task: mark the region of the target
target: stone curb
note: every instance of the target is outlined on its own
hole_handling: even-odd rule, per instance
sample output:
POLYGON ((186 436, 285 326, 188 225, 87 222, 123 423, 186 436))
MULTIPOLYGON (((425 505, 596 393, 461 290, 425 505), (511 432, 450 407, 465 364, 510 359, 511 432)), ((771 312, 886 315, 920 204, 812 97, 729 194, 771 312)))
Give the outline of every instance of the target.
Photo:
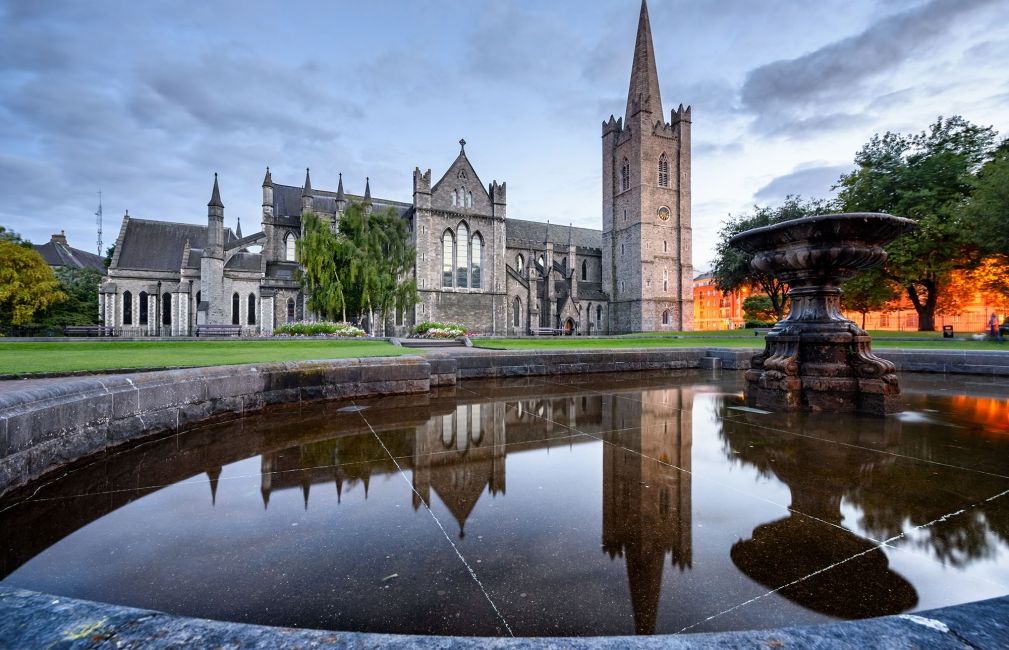
POLYGON ((294 629, 181 617, 153 611, 43 594, 0 585, 0 641, 10 647, 125 648, 239 647, 244 648, 325 648, 357 649, 372 648, 467 650, 482 648, 506 650, 549 649, 593 650, 608 648, 695 650, 711 648, 922 648, 947 649, 1009 647, 1009 596, 913 614, 810 626, 734 632, 639 637, 617 636, 609 637, 505 638, 402 635, 294 629))

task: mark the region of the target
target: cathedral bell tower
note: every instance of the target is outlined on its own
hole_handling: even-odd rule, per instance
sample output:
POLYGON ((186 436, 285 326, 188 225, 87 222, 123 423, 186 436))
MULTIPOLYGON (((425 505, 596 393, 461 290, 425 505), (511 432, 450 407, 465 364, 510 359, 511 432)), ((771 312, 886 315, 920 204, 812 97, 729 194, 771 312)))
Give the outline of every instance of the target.
POLYGON ((691 246, 690 145, 691 109, 682 105, 672 112, 669 123, 664 120, 647 5, 642 0, 624 119, 610 118, 602 124, 603 256, 603 290, 609 294, 611 307, 610 333, 692 329, 692 263, 691 246))

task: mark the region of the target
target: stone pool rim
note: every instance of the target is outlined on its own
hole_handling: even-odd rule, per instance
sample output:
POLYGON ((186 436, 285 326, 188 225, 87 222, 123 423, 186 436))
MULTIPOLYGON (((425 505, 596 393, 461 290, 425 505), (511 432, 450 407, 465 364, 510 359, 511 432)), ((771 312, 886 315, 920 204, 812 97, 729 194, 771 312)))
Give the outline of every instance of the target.
MULTIPOLYGON (((0 496, 84 457, 139 438, 185 430, 205 421, 239 417, 274 404, 428 392, 433 388, 454 385, 458 379, 700 368, 747 369, 754 350, 707 347, 568 351, 491 351, 223 366, 88 377, 70 377, 25 390, 0 393, 0 496)), ((918 613, 800 627, 643 637, 460 637, 400 635, 297 629, 205 620, 0 586, 0 642, 33 648, 59 640, 77 647, 97 647, 112 639, 131 647, 232 644, 271 647, 599 648, 603 647, 674 648, 777 646, 777 642, 826 647, 962 647, 966 642, 978 647, 1009 646, 1009 595, 918 613)), ((930 372, 1009 378, 1009 353, 989 351, 879 350, 878 355, 896 363, 899 372, 930 372)))

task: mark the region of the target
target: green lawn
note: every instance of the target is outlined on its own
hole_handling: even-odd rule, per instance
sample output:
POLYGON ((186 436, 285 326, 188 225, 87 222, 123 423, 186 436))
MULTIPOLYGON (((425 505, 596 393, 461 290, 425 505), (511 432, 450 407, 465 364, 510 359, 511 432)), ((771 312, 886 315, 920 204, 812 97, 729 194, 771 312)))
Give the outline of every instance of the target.
POLYGON ((383 341, 326 339, 312 340, 154 341, 85 341, 63 342, 0 342, 0 375, 16 375, 117 369, 182 367, 357 357, 396 356, 412 352, 383 341))

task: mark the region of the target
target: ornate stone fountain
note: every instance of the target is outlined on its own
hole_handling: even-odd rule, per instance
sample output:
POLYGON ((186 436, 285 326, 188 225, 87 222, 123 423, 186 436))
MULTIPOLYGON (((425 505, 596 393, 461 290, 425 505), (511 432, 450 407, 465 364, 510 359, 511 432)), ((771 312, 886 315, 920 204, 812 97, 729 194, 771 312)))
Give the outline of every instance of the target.
POLYGON ((882 246, 914 228, 914 221, 879 213, 851 213, 813 216, 746 231, 730 239, 730 244, 754 255, 751 265, 756 269, 773 275, 789 286, 790 313, 766 335, 764 352, 754 356, 746 377, 745 397, 748 405, 778 411, 797 410, 859 412, 883 415, 900 410, 900 391, 893 364, 872 354, 870 335, 840 313, 841 284, 859 271, 879 265, 887 258, 882 246))

